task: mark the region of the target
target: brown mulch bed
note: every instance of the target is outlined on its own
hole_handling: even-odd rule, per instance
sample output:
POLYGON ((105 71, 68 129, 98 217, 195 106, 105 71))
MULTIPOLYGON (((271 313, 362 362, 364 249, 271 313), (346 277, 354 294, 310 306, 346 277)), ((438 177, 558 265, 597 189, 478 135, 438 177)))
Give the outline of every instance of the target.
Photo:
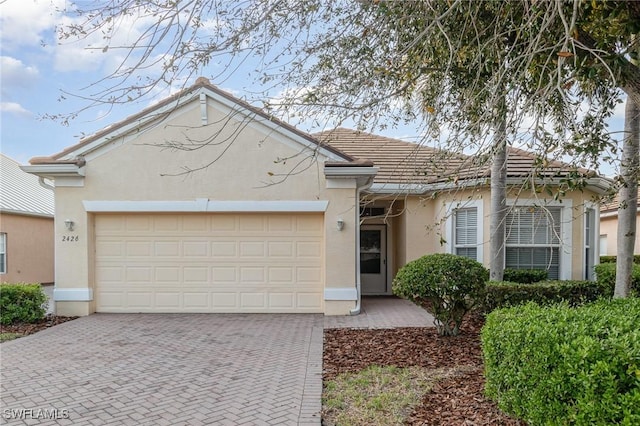
POLYGON ((323 380, 330 380, 342 372, 357 372, 371 365, 387 366, 392 365, 400 367, 419 366, 430 368, 451 368, 465 366, 473 366, 471 372, 454 375, 437 383, 424 397, 420 406, 416 407, 406 421, 407 425, 525 425, 525 423, 511 418, 499 410, 495 403, 485 398, 483 391, 484 387, 483 365, 479 334, 483 321, 483 317, 476 316, 465 319, 460 336, 454 337, 439 337, 434 327, 424 328, 371 329, 326 329, 324 335, 323 380))
POLYGON ((29 335, 50 327, 79 318, 76 316, 70 317, 62 316, 48 315, 43 319, 34 323, 19 323, 8 325, 0 325, 0 333, 15 333, 23 335, 29 335))

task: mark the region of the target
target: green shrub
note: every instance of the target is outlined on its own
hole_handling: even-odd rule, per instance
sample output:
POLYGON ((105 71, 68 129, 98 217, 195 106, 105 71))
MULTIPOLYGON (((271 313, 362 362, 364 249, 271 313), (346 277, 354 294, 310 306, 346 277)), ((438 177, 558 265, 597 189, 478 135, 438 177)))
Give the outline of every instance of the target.
MULTIPOLYGON (((617 259, 617 256, 600 256, 600 263, 616 263, 617 259)), ((637 264, 640 264, 640 254, 636 254, 635 256, 634 254, 634 258, 633 262, 637 264)))
POLYGON ((548 271, 544 270, 539 270, 533 269, 529 270, 521 269, 510 269, 508 268, 504 270, 503 281, 525 284, 534 283, 542 281, 547 280, 548 276, 548 271))
POLYGON ((457 335, 464 315, 472 308, 482 301, 482 297, 489 272, 477 261, 467 258, 450 254, 435 254, 422 257, 409 263, 399 270, 393 282, 393 293, 425 307, 434 317, 437 330, 440 335, 457 335))
POLYGON ((42 289, 40 284, 26 284, 22 283, 16 284, 10 284, 4 283, 0 285, 0 323, 4 325, 20 322, 32 323, 44 318, 46 312, 47 302, 47 298, 42 289))
POLYGON ((502 410, 523 420, 532 425, 609 425, 613 424, 640 425, 640 299, 629 298, 602 301, 576 308, 561 305, 541 307, 532 303, 520 307, 497 310, 488 315, 481 335, 485 367, 486 394, 497 403, 502 410))
MULTIPOLYGON (((595 266, 595 271, 598 283, 608 288, 611 288, 612 294, 615 287, 616 275, 616 263, 603 263, 595 266)), ((640 295, 640 264, 634 264, 632 268, 631 287, 631 293, 634 295, 640 295)))
POLYGON ((613 287, 592 281, 545 281, 531 284, 523 284, 508 282, 491 282, 487 283, 485 299, 483 309, 487 313, 499 308, 508 307, 530 302, 534 302, 541 305, 547 305, 560 302, 567 302, 571 307, 594 301, 602 297, 611 297, 613 293, 613 287))

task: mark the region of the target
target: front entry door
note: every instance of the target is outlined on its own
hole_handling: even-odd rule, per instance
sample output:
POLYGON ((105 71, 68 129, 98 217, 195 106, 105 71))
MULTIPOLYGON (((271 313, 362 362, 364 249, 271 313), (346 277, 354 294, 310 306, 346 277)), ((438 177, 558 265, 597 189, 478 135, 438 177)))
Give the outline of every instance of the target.
POLYGON ((386 231, 386 225, 362 225, 360 232, 360 260, 362 295, 379 295, 388 294, 389 290, 387 286, 386 231))

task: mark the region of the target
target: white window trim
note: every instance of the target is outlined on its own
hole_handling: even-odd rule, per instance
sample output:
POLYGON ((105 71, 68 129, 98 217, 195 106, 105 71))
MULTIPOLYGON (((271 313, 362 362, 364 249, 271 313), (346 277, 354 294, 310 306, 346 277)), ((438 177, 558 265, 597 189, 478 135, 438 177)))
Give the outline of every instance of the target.
POLYGON ((547 201, 536 199, 507 199, 507 206, 512 207, 560 207, 560 238, 561 236, 559 251, 560 255, 559 264, 559 280, 571 280, 572 276, 572 255, 573 251, 572 246, 573 226, 572 213, 573 201, 569 199, 561 201, 547 201))
POLYGON ((483 263, 484 255, 484 223, 483 200, 466 200, 468 201, 454 202, 445 204, 445 212, 446 216, 445 227, 445 249, 447 253, 455 254, 454 232, 455 224, 455 210, 467 208, 476 208, 478 221, 477 226, 477 261, 483 263))
MULTIPOLYGON (((588 201, 584 203, 583 212, 583 252, 586 245, 585 243, 587 239, 586 230, 586 212, 588 209, 592 209, 594 213, 594 226, 592 232, 593 239, 592 237, 591 251, 593 259, 592 260, 592 265, 595 266, 599 264, 600 256, 601 256, 600 249, 600 205, 588 201)), ((586 275, 583 266, 583 279, 590 279, 586 275)), ((595 272, 593 276, 595 277, 595 272)))
POLYGON ((7 257, 7 233, 1 231, 0 236, 0 240, 2 240, 2 247, 4 248, 4 252, 0 252, 4 254, 4 261, 0 263, 0 275, 8 274, 7 273, 8 266, 7 257))

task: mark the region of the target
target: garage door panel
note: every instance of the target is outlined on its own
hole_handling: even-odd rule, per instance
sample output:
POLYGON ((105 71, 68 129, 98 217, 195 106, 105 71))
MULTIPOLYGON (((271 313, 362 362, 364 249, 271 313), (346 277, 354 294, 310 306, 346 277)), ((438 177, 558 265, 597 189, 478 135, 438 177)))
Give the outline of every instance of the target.
POLYGON ((322 251, 322 247, 320 243, 315 241, 299 241, 296 245, 296 253, 297 257, 302 258, 311 258, 315 259, 321 256, 322 251))
POLYGON ((187 258, 201 258, 210 256, 209 251, 209 243, 206 241, 183 241, 184 257, 187 258))
POLYGON ((184 280, 185 284, 200 283, 206 285, 211 281, 209 274, 209 268, 205 266, 200 267, 184 267, 184 280))
POLYGON ((296 281, 300 283, 308 283, 316 285, 321 282, 322 277, 322 273, 321 268, 317 267, 308 267, 305 266, 301 267, 296 267, 296 281))
POLYGON ((267 226, 268 232, 295 232, 295 218, 290 216, 279 215, 277 216, 271 216, 267 218, 267 226))
POLYGON ((106 257, 110 257, 121 258, 125 252, 125 244, 119 241, 102 240, 96 243, 96 250, 101 253, 101 256, 106 257))
POLYGON ((126 243, 126 256, 131 257, 140 256, 147 257, 151 256, 153 252, 152 249, 152 243, 148 241, 130 241, 126 243))
POLYGON ((125 217, 125 227, 126 231, 130 232, 145 231, 149 231, 153 230, 152 225, 152 217, 143 215, 133 215, 125 217))
POLYGON ((281 285, 285 283, 292 285, 294 285, 294 281, 295 273, 294 269, 291 267, 282 266, 284 267, 268 267, 268 278, 269 282, 274 284, 281 285))
POLYGON ((145 292, 137 291, 129 291, 125 292, 124 291, 125 307, 136 310, 151 310, 153 307, 153 293, 150 291, 145 292))
POLYGON ((250 267, 241 266, 239 269, 240 277, 239 284, 260 284, 265 283, 266 277, 265 271, 265 267, 259 266, 248 266, 250 267))
POLYGON ((269 307, 276 309, 291 309, 295 308, 295 295, 291 293, 271 293, 268 295, 269 301, 269 307))
POLYGON ((127 267, 125 271, 125 281, 132 284, 152 284, 153 267, 137 266, 132 267, 127 267))
POLYGON ((238 309, 239 305, 238 300, 238 293, 233 292, 216 291, 218 292, 213 293, 211 299, 211 307, 214 312, 217 311, 230 312, 238 309))
POLYGON ((293 257, 294 253, 294 243, 290 241, 275 241, 273 242, 268 242, 267 247, 267 255, 270 257, 282 257, 289 258, 293 257))
POLYGON ((295 214, 236 214, 108 215, 96 215, 95 225, 96 245, 95 267, 97 311, 105 312, 322 312, 323 215, 295 214))
POLYGON ((167 283, 176 284, 182 281, 181 276, 181 268, 176 266, 168 267, 170 266, 164 267, 154 267, 155 280, 154 281, 158 283, 167 283))
POLYGON ((217 241, 212 243, 212 253, 213 257, 237 257, 237 241, 217 241))
POLYGON ((232 232, 237 230, 237 220, 236 216, 232 215, 216 215, 211 217, 210 221, 211 231, 217 233, 232 232))
POLYGON ((264 258, 266 253, 265 246, 265 242, 261 241, 240 241, 239 246, 239 254, 241 258, 254 257, 264 258))
POLYGON ((217 283, 229 283, 233 282, 234 283, 238 281, 238 277, 237 268, 233 267, 212 267, 212 282, 217 283))

